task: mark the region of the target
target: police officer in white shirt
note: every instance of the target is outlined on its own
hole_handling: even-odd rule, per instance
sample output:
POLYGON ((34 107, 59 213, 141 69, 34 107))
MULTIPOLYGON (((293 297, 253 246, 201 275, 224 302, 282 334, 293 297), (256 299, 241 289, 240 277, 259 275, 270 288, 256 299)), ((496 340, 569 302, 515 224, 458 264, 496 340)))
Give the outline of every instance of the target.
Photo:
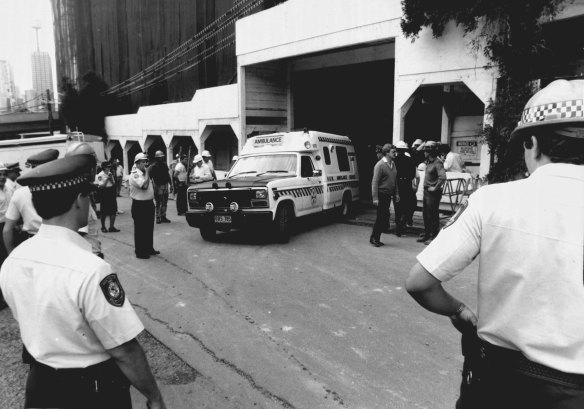
MULTIPOLYGON (((6 222, 2 232, 4 241, 8 255, 21 242, 37 233, 42 222, 41 218, 37 213, 33 205, 31 191, 27 188, 21 188, 15 190, 6 212, 6 222), (21 218, 23 223, 21 232, 17 232, 16 226, 21 218)), ((47 149, 27 158, 26 166, 33 169, 37 166, 57 159, 59 155, 59 151, 55 149, 47 149)))
POLYGON ((6 260, 0 271, 0 286, 18 324, 30 368, 25 393, 25 408, 131 408, 130 383, 146 397, 150 408, 165 408, 161 395, 136 336, 143 331, 143 326, 126 297, 122 286, 109 264, 91 253, 91 246, 77 234, 77 230, 87 224, 90 192, 93 188, 95 161, 92 155, 74 155, 42 165, 22 176, 19 183, 30 188, 36 210, 44 220, 37 235, 17 247, 6 260))
POLYGON ((524 158, 530 175, 527 179, 483 187, 468 198, 467 206, 457 213, 426 250, 419 254, 406 283, 407 290, 421 305, 432 312, 450 317, 452 322, 463 334, 463 350, 465 354, 461 392, 457 408, 498 408, 562 409, 584 408, 584 279, 583 275, 584 213, 584 80, 557 80, 538 92, 528 101, 518 126, 513 133, 511 142, 523 144, 524 158), (441 285, 463 271, 477 256, 479 260, 477 313, 445 290, 441 285))
POLYGON ((208 150, 204 150, 201 154, 203 161, 204 164, 206 164, 214 180, 218 179, 217 178, 214 170, 214 166, 212 161, 210 152, 208 150))
POLYGON ((130 196, 132 200, 131 214, 134 221, 134 231, 135 253, 137 258, 143 259, 147 259, 152 255, 160 254, 161 253, 153 248, 153 238, 155 211, 154 202, 154 192, 152 182, 150 179, 150 167, 148 167, 148 157, 143 153, 138 153, 135 157, 134 162, 135 166, 132 171, 130 177, 130 196))

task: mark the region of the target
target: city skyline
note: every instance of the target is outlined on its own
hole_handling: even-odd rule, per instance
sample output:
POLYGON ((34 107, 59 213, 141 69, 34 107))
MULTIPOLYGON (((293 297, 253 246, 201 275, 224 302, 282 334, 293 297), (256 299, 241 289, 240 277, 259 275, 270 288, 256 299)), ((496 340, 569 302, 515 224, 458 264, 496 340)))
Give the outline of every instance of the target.
POLYGON ((52 91, 54 96, 57 91, 55 87, 56 82, 55 61, 55 52, 53 28, 53 19, 50 0, 0 0, 0 7, 3 11, 0 15, 0 60, 5 60, 11 66, 15 85, 20 91, 20 97, 24 97, 25 91, 33 89, 33 70, 32 65, 33 55, 37 50, 37 36, 33 26, 40 26, 38 35, 40 51, 48 53, 52 72, 52 91))

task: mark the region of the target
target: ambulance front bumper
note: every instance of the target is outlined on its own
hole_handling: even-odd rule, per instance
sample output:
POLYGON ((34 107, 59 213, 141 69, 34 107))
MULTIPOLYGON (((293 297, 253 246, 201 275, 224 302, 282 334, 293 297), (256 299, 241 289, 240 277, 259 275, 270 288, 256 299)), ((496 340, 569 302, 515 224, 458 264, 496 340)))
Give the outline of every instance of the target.
POLYGON ((259 211, 252 211, 240 210, 236 212, 232 212, 228 210, 217 210, 210 212, 203 210, 189 210, 186 214, 187 223, 192 227, 197 227, 213 225, 219 230, 223 229, 227 230, 233 228, 237 229, 268 224, 272 222, 273 218, 272 212, 267 210, 259 211))

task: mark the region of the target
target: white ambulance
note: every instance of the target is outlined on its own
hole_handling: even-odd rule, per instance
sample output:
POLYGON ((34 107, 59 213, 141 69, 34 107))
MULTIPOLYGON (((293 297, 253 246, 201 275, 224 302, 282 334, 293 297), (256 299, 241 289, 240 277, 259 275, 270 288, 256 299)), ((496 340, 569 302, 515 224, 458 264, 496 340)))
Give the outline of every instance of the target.
POLYGON ((204 240, 212 240, 218 231, 243 228, 270 226, 278 241, 285 242, 289 239, 290 230, 296 218, 311 214, 334 210, 344 217, 349 216, 353 203, 359 199, 359 179, 354 147, 348 137, 313 131, 304 130, 298 132, 280 133, 256 136, 248 139, 237 160, 224 179, 192 185, 188 189, 188 211, 185 217, 190 226, 199 228, 204 240))

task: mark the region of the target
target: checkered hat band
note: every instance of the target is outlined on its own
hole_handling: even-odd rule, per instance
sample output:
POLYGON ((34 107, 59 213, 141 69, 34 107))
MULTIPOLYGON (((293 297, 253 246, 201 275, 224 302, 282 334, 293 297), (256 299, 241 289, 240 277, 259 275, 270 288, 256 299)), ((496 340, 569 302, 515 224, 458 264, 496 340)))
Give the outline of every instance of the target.
POLYGON ((79 176, 74 178, 66 180, 37 185, 29 186, 31 192, 38 191, 47 191, 60 189, 75 186, 88 181, 87 177, 83 176, 79 176))
POLYGON ((580 99, 578 100, 574 100, 551 103, 529 108, 524 110, 520 121, 518 125, 523 125, 531 123, 539 122, 562 119, 580 118, 584 118, 584 100, 580 99))

